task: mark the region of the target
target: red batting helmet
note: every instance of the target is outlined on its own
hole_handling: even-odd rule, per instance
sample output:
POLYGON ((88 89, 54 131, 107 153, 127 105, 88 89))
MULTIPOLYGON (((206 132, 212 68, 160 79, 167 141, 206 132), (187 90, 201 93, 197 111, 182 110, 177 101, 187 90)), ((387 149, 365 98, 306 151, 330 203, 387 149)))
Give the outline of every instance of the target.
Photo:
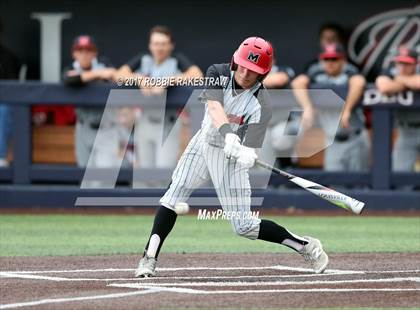
POLYGON ((259 37, 249 37, 243 41, 239 47, 235 52, 232 58, 231 66, 233 70, 237 69, 235 65, 239 65, 265 76, 265 75, 269 73, 272 67, 273 57, 273 48, 269 42, 259 37))

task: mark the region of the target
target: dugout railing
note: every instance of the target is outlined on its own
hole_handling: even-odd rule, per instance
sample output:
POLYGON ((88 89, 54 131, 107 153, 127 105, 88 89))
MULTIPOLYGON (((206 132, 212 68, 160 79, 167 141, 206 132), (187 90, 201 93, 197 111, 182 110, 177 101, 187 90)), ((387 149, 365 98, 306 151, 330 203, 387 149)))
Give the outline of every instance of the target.
MULTIPOLYGON (((31 106, 41 104, 66 105, 64 104, 104 106, 111 89, 119 88, 115 85, 94 85, 78 88, 72 88, 56 83, 0 81, 0 102, 13 106, 13 161, 10 167, 0 169, 0 206, 29 205, 61 205, 66 197, 72 201, 64 204, 72 205, 76 196, 86 193, 112 196, 112 190, 81 190, 77 185, 82 178, 85 169, 74 166, 49 164, 32 164, 31 106), (74 185, 72 186, 57 186, 58 183, 74 185)), ((327 172, 320 169, 295 169, 290 172, 323 184, 330 184, 347 187, 345 192, 374 203, 376 207, 391 208, 418 208, 420 199, 419 191, 407 190, 405 188, 420 187, 420 173, 396 173, 391 170, 391 137, 393 129, 392 113, 393 109, 410 109, 414 111, 420 109, 420 94, 416 92, 407 92, 391 97, 383 96, 370 84, 366 89, 362 104, 371 110, 372 136, 371 144, 372 164, 370 171, 366 173, 346 172, 327 172), (394 206, 393 201, 399 205, 394 206)), ((267 205, 279 199, 286 205, 297 205, 308 204, 308 193, 290 190, 282 191, 270 190, 265 193, 267 205)), ((168 89, 167 106, 183 106, 190 96, 193 88, 189 87, 177 87, 168 89)), ((141 178, 147 179, 151 177, 168 179, 172 171, 168 169, 141 169, 141 178)), ((200 127, 203 106, 199 103, 189 106, 192 122, 191 126, 193 131, 200 127)), ((121 169, 118 178, 120 180, 130 182, 133 173, 131 169, 121 169)), ((334 88, 333 90, 339 97, 344 98, 347 91, 345 88, 334 88)), ((129 195, 133 193, 129 188, 117 188, 119 195, 129 195)), ((271 182, 277 185, 287 182, 280 177, 273 178, 271 182)), ((325 203, 320 200, 310 204, 315 207, 325 206, 325 203)), ((149 190, 159 196, 163 190, 149 190)))

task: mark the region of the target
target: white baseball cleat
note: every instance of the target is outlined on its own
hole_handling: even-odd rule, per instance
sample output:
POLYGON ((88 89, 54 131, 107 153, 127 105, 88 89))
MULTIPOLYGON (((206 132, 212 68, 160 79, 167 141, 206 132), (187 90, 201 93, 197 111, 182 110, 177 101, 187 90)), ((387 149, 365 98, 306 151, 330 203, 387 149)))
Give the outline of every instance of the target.
POLYGON ((157 260, 153 257, 150 257, 146 255, 145 256, 141 258, 137 268, 135 272, 135 277, 152 277, 156 275, 156 272, 155 272, 157 260))
POLYGON ((304 239, 308 240, 308 244, 306 244, 300 253, 304 258, 308 262, 309 262, 315 273, 319 274, 324 272, 328 264, 329 260, 327 255, 323 249, 321 242, 317 239, 311 237, 303 236, 304 239))

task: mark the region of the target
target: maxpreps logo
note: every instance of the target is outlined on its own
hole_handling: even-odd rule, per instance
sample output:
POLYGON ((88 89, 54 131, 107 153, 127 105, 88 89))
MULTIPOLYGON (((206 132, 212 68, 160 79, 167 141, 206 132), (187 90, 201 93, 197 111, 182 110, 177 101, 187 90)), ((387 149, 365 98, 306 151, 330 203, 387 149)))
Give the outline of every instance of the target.
POLYGON ((387 68, 390 64, 393 56, 392 52, 396 51, 400 45, 404 45, 410 48, 420 49, 420 5, 416 6, 417 7, 390 11, 371 17, 356 27, 349 40, 349 55, 350 59, 360 66, 363 74, 370 78, 376 76, 383 68, 387 68))
POLYGON ((260 54, 255 54, 251 51, 250 51, 248 56, 247 59, 255 63, 258 63, 259 57, 260 59, 260 54))

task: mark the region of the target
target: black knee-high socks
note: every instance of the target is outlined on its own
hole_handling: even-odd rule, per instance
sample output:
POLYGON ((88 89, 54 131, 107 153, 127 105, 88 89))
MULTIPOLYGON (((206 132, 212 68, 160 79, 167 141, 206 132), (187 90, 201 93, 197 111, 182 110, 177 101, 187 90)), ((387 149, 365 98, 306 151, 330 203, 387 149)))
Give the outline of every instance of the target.
MULTIPOLYGON (((149 256, 157 258, 164 241, 171 231, 175 224, 177 218, 177 214, 174 211, 163 206, 159 206, 155 216, 153 227, 147 244, 145 248, 145 253, 149 256)), ((290 232, 285 228, 272 221, 263 219, 261 221, 258 239, 284 245, 289 247, 299 252, 308 242, 307 240, 290 232)))
POLYGON ((260 225, 260 227, 258 239, 276 243, 282 244, 291 248, 298 252, 302 250, 303 246, 309 242, 303 238, 296 235, 290 232, 285 228, 279 225, 272 221, 262 219, 260 225))
POLYGON ((149 240, 145 248, 145 254, 156 258, 159 254, 162 245, 165 239, 171 231, 175 224, 177 218, 177 214, 174 211, 163 206, 159 206, 155 216, 153 227, 150 235, 149 240))

